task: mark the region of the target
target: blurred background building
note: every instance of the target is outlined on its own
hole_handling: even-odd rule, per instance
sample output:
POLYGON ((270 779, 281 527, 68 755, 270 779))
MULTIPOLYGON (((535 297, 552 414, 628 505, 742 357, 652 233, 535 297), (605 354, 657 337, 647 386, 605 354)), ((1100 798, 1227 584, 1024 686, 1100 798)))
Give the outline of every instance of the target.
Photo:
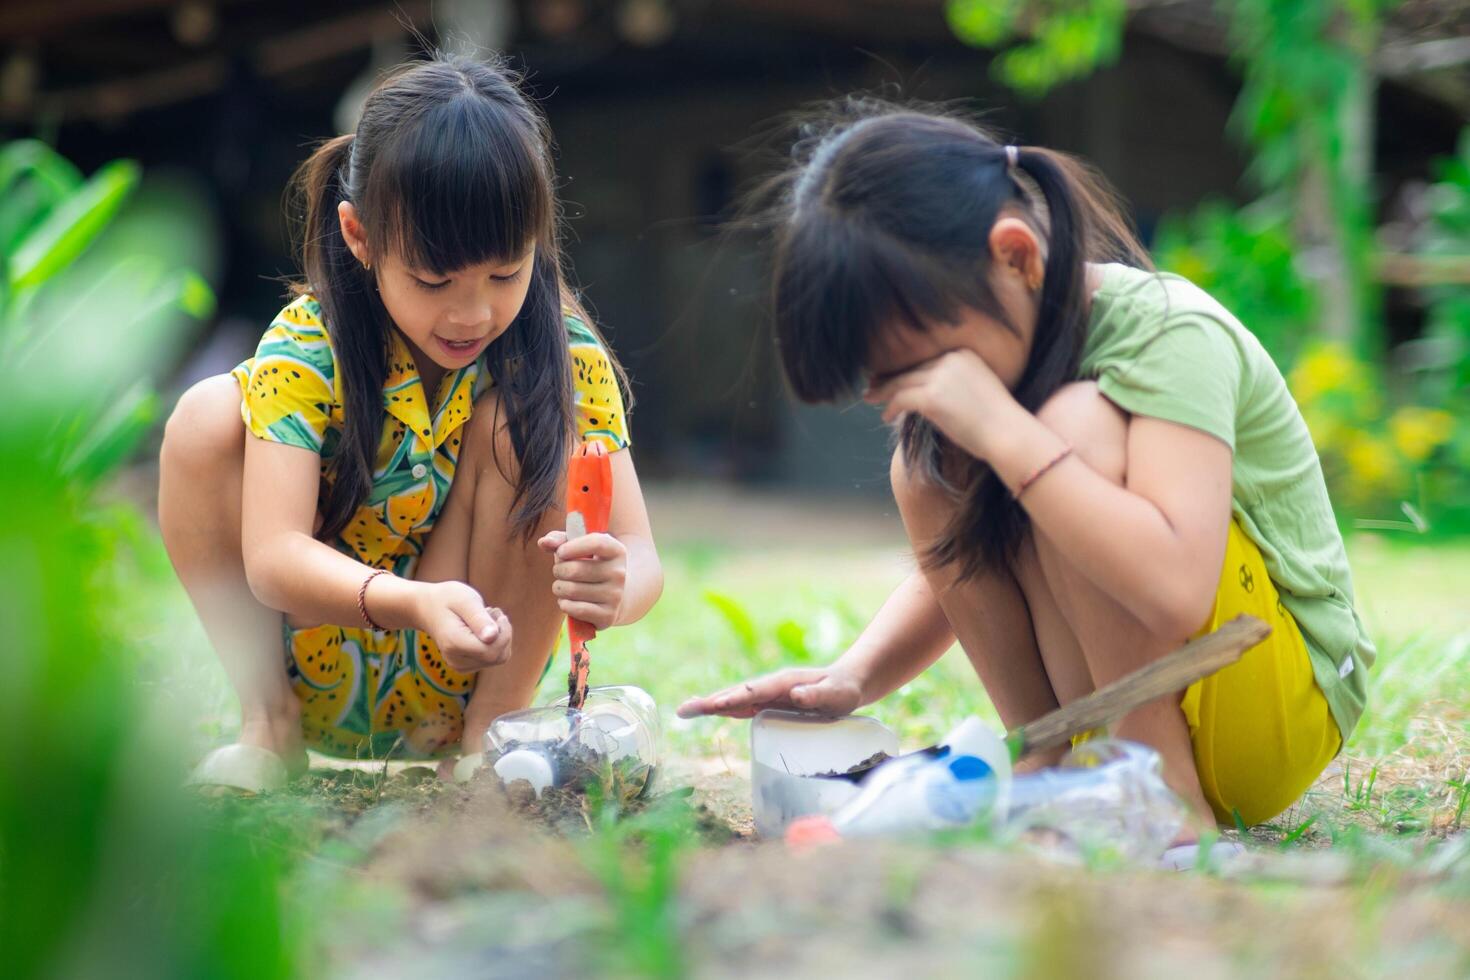
MULTIPOLYGON (((283 298, 280 277, 294 274, 280 202, 287 178, 315 141, 346 130, 378 72, 432 43, 506 52, 527 72, 557 135, 576 277, 635 381, 634 434, 642 470, 662 478, 713 478, 870 493, 886 493, 886 439, 870 410, 797 407, 783 391, 766 325, 760 244, 723 228, 745 187, 771 165, 767 135, 784 114, 814 100, 860 90, 967 105, 1013 139, 1078 152, 1095 163, 1122 190, 1147 241, 1164 215, 1189 209, 1212 195, 1241 203, 1248 153, 1226 135, 1242 83, 1217 5, 1193 0, 1132 2, 1120 54, 1112 64, 1030 100, 996 81, 991 52, 959 41, 944 0, 313 0, 9 0, 0 7, 0 134, 42 137, 87 172, 118 156, 140 160, 153 190, 190 219, 180 225, 191 260, 217 289, 219 312, 192 349, 167 353, 175 390, 248 354, 283 298)), ((1422 178, 1427 158, 1450 152, 1470 109, 1470 83, 1462 69, 1469 18, 1462 4, 1405 2, 1385 26, 1370 140, 1379 220, 1405 220, 1402 190, 1422 178)), ((1423 330, 1424 312, 1412 288, 1414 271, 1382 271, 1388 341, 1409 340, 1423 330)))

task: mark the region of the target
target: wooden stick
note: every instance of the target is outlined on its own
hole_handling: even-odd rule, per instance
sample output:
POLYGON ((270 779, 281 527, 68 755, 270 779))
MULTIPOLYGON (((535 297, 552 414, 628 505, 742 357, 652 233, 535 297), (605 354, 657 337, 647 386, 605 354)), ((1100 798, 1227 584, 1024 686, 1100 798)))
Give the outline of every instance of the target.
POLYGON ((1148 702, 1171 692, 1178 691, 1238 660, 1246 650, 1257 645, 1270 634, 1271 628, 1265 622, 1247 615, 1239 615, 1208 635, 1199 638, 1115 682, 1008 733, 1006 739, 1014 761, 1031 752, 1064 744, 1077 734, 1106 725, 1148 702))

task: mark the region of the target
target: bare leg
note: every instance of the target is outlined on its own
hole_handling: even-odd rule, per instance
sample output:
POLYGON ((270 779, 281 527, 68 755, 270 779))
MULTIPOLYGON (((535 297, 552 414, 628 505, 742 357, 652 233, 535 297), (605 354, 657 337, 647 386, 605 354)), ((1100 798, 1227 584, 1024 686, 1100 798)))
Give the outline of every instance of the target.
MULTIPOLYGON (((1071 564, 1065 546, 1033 531, 1031 554, 1035 563, 1020 573, 1033 607, 1049 604, 1059 612, 1072 638, 1071 650, 1079 650, 1094 684, 1107 685, 1178 647, 1187 637, 1157 636, 1071 564)), ((1102 396, 1093 383, 1078 383, 1064 387, 1037 413, 1040 419, 1070 443, 1082 460, 1103 476, 1126 486, 1127 415, 1102 396)), ((1189 730, 1180 705, 1181 691, 1149 703, 1126 716, 1114 729, 1120 737, 1150 745, 1161 753, 1166 782, 1211 827, 1215 821, 1199 784, 1189 730)))
POLYGON ((510 520, 516 470, 515 456, 495 397, 482 396, 464 430, 462 453, 448 500, 431 534, 416 575, 424 581, 463 579, 479 591, 486 604, 503 609, 513 628, 512 655, 507 663, 480 671, 466 711, 462 747, 465 754, 481 751, 484 731, 500 714, 527 706, 556 643, 563 620, 552 589, 552 558, 536 546, 537 537, 564 524, 564 514, 559 506, 544 515, 539 529, 527 539, 511 530, 510 520))
MULTIPOLYGON (((1079 656, 1069 663, 1063 658, 1050 656, 1037 644, 1056 639, 1059 632, 1054 622, 1039 622, 1013 575, 1004 570, 989 570, 970 580, 960 581, 951 568, 930 569, 925 574, 954 632, 1007 728, 1032 720, 1091 689, 1090 680, 1076 679, 1079 668, 1086 675, 1079 656), (1053 661, 1068 668, 1052 676, 1053 661)), ((921 556, 945 529, 956 510, 956 502, 936 486, 907 473, 900 450, 894 456, 891 471, 892 488, 915 555, 921 556)), ((1028 761, 1033 766, 1056 760, 1057 752, 1028 761)))
POLYGON ((185 392, 168 421, 160 457, 159 524, 169 557, 241 702, 242 726, 239 742, 276 751, 293 770, 304 770, 306 762, 300 727, 301 708, 286 676, 281 614, 258 603, 248 585, 242 560, 241 507, 245 429, 240 416, 240 392, 234 377, 223 375, 203 380, 185 392))

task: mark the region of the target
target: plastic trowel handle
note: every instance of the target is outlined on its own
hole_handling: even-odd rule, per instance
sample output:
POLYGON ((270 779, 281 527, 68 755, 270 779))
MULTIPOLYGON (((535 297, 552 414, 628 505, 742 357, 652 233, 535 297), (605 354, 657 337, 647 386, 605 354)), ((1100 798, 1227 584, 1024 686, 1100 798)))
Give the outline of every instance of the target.
MULTIPOLYGON (((611 461, 604 446, 600 442, 590 441, 581 444, 574 452, 569 464, 567 481, 566 532, 569 541, 591 533, 606 532, 608 528, 612 496, 612 480, 611 461)), ((568 628, 571 650, 571 665, 568 684, 569 708, 580 709, 585 704, 590 666, 587 642, 596 636, 596 629, 590 623, 568 616, 568 628)))

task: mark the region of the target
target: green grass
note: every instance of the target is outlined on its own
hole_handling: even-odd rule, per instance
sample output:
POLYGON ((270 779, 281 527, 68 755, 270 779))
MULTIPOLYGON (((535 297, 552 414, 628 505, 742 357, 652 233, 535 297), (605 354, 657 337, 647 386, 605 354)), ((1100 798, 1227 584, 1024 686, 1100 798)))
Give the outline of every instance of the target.
MULTIPOLYGON (((1183 878, 1139 878, 1128 866, 1086 855, 1082 870, 1049 870, 990 833, 959 833, 828 856, 718 843, 709 815, 682 797, 627 820, 594 815, 592 834, 573 842, 501 835, 492 813, 419 776, 359 772, 320 776, 282 798, 241 804, 237 817, 246 831, 281 843, 262 829, 291 823, 286 890, 299 914, 324 915, 313 955, 349 970, 368 962, 472 972, 487 958, 524 957, 543 968, 648 977, 727 970, 744 962, 884 972, 924 969, 926 948, 944 949, 947 962, 1019 976, 1104 957, 1126 975, 1131 949, 1148 949, 1157 913, 1140 907, 1139 893, 1173 910, 1168 927, 1232 968, 1296 961, 1307 971, 1389 973, 1406 961, 1426 963, 1426 977, 1470 967, 1470 949, 1412 931, 1401 914, 1453 919, 1469 911, 1467 821, 1470 672, 1470 545, 1424 545, 1359 536, 1350 542, 1362 613, 1380 648, 1369 709, 1332 775, 1275 822, 1240 833, 1270 859, 1333 857, 1326 891, 1292 865, 1235 884, 1186 885, 1183 878), (1333 941, 1264 938, 1282 921, 1306 938, 1330 914, 1354 929, 1333 941), (976 902, 977 918, 945 917, 976 902), (350 923, 374 922, 370 938, 350 923)), ((824 663, 841 652, 911 566, 899 541, 868 540, 839 545, 713 542, 672 534, 662 543, 668 585, 663 600, 641 624, 605 633, 594 642, 593 682, 638 684, 661 706, 669 754, 724 759, 738 769, 747 747, 748 723, 724 719, 676 720, 672 710, 682 699, 793 663, 824 663)), ((136 585, 124 619, 141 639, 138 669, 156 704, 184 723, 198 749, 229 736, 235 726, 233 698, 155 542, 115 573, 136 585)), ((963 655, 955 649, 930 671, 870 710, 913 745, 935 737, 967 713, 996 717, 963 655)), ((540 700, 561 692, 560 668, 547 678, 540 700)))
MULTIPOLYGON (((745 757, 748 723, 729 719, 676 720, 672 710, 687 696, 712 691, 784 665, 829 663, 856 637, 870 615, 912 566, 900 542, 842 547, 781 547, 766 543, 751 547, 678 537, 662 546, 667 585, 662 600, 641 623, 601 634, 593 644, 593 682, 634 684, 648 690, 661 707, 667 749, 675 755, 745 757)), ((1465 815, 1465 771, 1451 767, 1437 785, 1417 787, 1418 804, 1404 786, 1380 789, 1365 760, 1463 753, 1470 738, 1470 601, 1470 544, 1450 542, 1426 545, 1360 534, 1349 541, 1360 611, 1379 649, 1367 711, 1345 750, 1343 808, 1387 826, 1418 819, 1412 811, 1449 805, 1461 823, 1465 815)), ((137 536, 139 566, 119 568, 118 576, 149 586, 135 591, 137 606, 130 613, 145 652, 141 673, 161 704, 183 721, 198 747, 228 737, 235 725, 233 696, 160 549, 140 530, 137 536)), ((964 655, 955 647, 931 670, 867 710, 898 731, 906 745, 934 739, 967 713, 997 720, 964 655)), ((564 646, 538 697, 547 701, 561 693, 564 646)), ((1325 833, 1319 826, 1291 837, 1294 842, 1325 833)), ((1302 815, 1283 834, 1301 826, 1302 815)))
MULTIPOLYGON (((613 679, 647 688, 663 708, 671 747, 680 752, 710 754, 744 742, 748 726, 745 722, 715 719, 682 722, 672 718, 672 709, 685 698, 735 684, 756 674, 788 666, 829 664, 854 640, 870 616, 907 573, 908 563, 899 551, 827 549, 823 554, 769 550, 690 553, 677 545, 665 554, 667 586, 662 600, 642 623, 598 638, 593 668, 603 680, 613 679)), ((931 739, 943 733, 950 722, 971 712, 996 717, 962 653, 956 648, 935 668, 869 710, 909 740, 931 739)), ((558 682, 548 678, 549 691, 558 682)))
POLYGON ((1347 748, 1362 754, 1381 755, 1403 747, 1414 736, 1424 734, 1415 721, 1430 716, 1443 719, 1460 734, 1470 730, 1470 606, 1470 545, 1460 542, 1418 547, 1403 541, 1362 536, 1353 539, 1350 551, 1361 614, 1381 656, 1372 673, 1368 707, 1347 748))
MULTIPOLYGON (((722 548, 678 544, 664 549, 668 584, 663 599, 643 623, 599 637, 593 666, 601 677, 646 687, 669 715, 679 701, 785 665, 829 662, 855 638, 867 619, 912 566, 897 541, 891 548, 800 550, 722 548)), ((1362 616, 1380 651, 1372 676, 1369 705, 1346 750, 1351 754, 1381 756, 1399 749, 1421 733, 1427 715, 1457 733, 1470 731, 1470 547, 1460 543, 1414 546, 1360 534, 1349 543, 1362 616)), ((906 742, 935 737, 967 713, 997 718, 962 652, 955 648, 933 669, 868 710, 896 729, 906 742)), ((677 751, 707 753, 743 742, 745 723, 704 720, 673 724, 669 742, 677 751)), ((547 692, 553 691, 559 679, 549 678, 547 692)))

